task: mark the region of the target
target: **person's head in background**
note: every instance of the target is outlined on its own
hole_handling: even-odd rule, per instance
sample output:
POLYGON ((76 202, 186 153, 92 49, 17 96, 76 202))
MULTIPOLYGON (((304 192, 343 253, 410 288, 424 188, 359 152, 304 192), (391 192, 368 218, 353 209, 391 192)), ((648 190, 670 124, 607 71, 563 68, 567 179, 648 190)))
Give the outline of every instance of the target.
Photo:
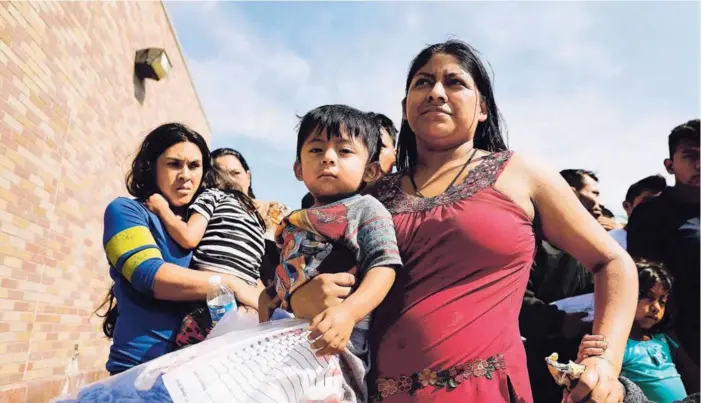
POLYGON ((686 189, 693 193, 698 197, 700 182, 699 169, 700 171, 699 152, 700 130, 699 119, 694 119, 678 126, 673 129, 668 138, 669 158, 665 159, 664 165, 668 173, 675 176, 675 183, 674 187, 680 189, 686 189))
POLYGON ((630 186, 626 194, 625 200, 622 205, 629 218, 633 211, 637 206, 645 201, 658 196, 667 186, 665 178, 660 175, 653 175, 642 179, 630 186))
POLYGON ((599 182, 598 178, 594 172, 582 169, 565 169, 560 172, 561 175, 570 186, 575 194, 583 205, 593 216, 597 217, 601 215, 602 211, 600 201, 600 197, 599 182))
POLYGON ((346 105, 324 105, 312 110, 301 118, 298 131, 296 159, 294 166, 295 177, 302 181, 313 196, 315 205, 322 205, 348 197, 361 191, 367 183, 375 181, 381 175, 379 162, 380 134, 378 125, 365 113, 346 105))
POLYGON ((368 112, 368 114, 380 128, 381 140, 379 159, 382 172, 384 175, 391 173, 396 163, 396 140, 398 132, 392 120, 385 115, 380 113, 368 112))
POLYGON ((233 195, 245 209, 257 219, 262 228, 265 228, 265 224, 262 218, 258 212, 254 201, 251 197, 244 193, 239 182, 221 165, 213 164, 210 170, 204 177, 203 182, 206 189, 217 189, 226 193, 233 195))
POLYGON ((211 153, 212 163, 225 172, 240 186, 242 192, 252 199, 255 199, 255 195, 252 188, 252 179, 250 169, 244 157, 236 150, 229 148, 220 148, 215 150, 211 153))
POLYGON ((640 260, 636 262, 639 275, 639 290, 638 303, 635 315, 631 336, 639 336, 644 335, 651 336, 657 333, 664 332, 670 328, 673 321, 672 313, 666 311, 666 305, 674 283, 674 279, 662 264, 652 262, 644 260, 640 260))
POLYGON ((614 219, 615 217, 614 213, 603 205, 601 205, 601 215, 607 218, 614 219))

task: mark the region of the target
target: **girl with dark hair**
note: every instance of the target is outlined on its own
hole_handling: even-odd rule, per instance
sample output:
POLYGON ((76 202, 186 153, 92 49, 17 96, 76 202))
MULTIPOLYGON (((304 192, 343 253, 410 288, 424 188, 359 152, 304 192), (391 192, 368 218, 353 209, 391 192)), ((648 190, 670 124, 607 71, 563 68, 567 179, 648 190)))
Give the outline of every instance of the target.
MULTIPOLYGON (((379 179, 372 192, 392 213, 404 269, 398 272, 394 287, 375 313, 372 344, 376 357, 371 383, 376 383, 376 399, 391 402, 532 402, 524 348, 519 332, 518 316, 532 264, 538 233, 574 256, 595 274, 597 307, 593 331, 606 337, 610 344, 605 360, 592 357, 581 362, 587 369, 571 396, 576 401, 619 402, 623 390, 617 380, 628 330, 635 311, 637 283, 634 262, 581 205, 559 173, 508 150, 502 134, 503 127, 489 76, 475 50, 463 42, 452 40, 427 47, 413 61, 407 78, 399 143, 398 172, 379 179)), ((292 293, 291 305, 297 317, 310 318, 346 297, 355 279, 346 273, 319 275, 292 293)))
MULTIPOLYGON (((690 359, 677 343, 665 333, 671 328, 672 321, 671 312, 666 309, 667 301, 673 287, 673 278, 661 264, 640 260, 637 264, 639 275, 639 296, 632 329, 626 345, 621 374, 639 386, 648 399, 660 403, 670 403, 685 398, 687 394, 679 372, 674 363, 686 360, 688 363, 690 359)), ((599 337, 586 335, 581 342, 578 355, 578 360, 593 356, 600 356, 606 352, 606 342, 599 337)))
MULTIPOLYGON (((181 301, 206 300, 209 273, 188 269, 192 255, 190 250, 183 248, 167 233, 158 217, 146 208, 145 203, 149 196, 157 192, 166 200, 173 213, 185 218, 189 204, 201 189, 202 179, 210 169, 210 157, 206 142, 198 133, 181 124, 169 123, 158 127, 146 136, 133 162, 126 180, 126 186, 133 199, 120 197, 111 202, 105 210, 103 244, 110 267, 110 275, 114 282, 107 299, 99 309, 108 306, 103 327, 105 334, 113 339, 106 368, 111 374, 116 374, 172 351, 174 335, 189 306, 181 301)), ((230 276, 222 276, 224 283, 232 287, 230 276)))

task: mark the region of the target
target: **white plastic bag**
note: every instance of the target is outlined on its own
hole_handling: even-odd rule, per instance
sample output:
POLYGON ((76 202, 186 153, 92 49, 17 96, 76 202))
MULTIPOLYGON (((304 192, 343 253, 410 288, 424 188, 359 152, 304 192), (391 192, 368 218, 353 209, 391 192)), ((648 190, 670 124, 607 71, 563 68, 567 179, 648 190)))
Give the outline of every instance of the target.
POLYGON ((236 309, 228 311, 225 315, 214 327, 208 336, 207 339, 218 337, 233 331, 239 331, 249 329, 258 326, 258 318, 257 314, 241 315, 236 309))

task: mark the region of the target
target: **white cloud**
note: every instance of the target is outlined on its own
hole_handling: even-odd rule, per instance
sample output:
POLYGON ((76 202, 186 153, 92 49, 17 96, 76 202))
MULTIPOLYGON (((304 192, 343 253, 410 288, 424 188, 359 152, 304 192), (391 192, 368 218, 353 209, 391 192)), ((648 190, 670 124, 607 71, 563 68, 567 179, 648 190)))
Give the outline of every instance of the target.
POLYGON ((473 19, 476 23, 475 31, 480 33, 499 54, 509 55, 514 58, 531 53, 534 57, 548 59, 570 68, 585 72, 595 73, 600 76, 611 77, 620 72, 621 68, 602 44, 597 43, 595 38, 596 20, 586 3, 565 2, 544 4, 522 2, 518 3, 500 3, 482 7, 479 14, 473 19))
MULTIPOLYGON (((296 44, 305 50, 304 54, 285 45, 283 28, 251 25, 237 10, 238 4, 212 6, 168 5, 183 17, 174 19, 180 35, 179 19, 204 44, 217 50, 203 57, 189 57, 188 63, 215 135, 219 138, 247 137, 267 141, 273 148, 290 149, 294 143, 293 130, 299 114, 324 103, 343 103, 388 114, 399 125, 405 76, 411 58, 426 44, 447 39, 450 34, 474 43, 497 68, 497 98, 506 119, 512 148, 538 156, 556 168, 586 168, 599 172, 604 202, 617 213, 623 213, 620 204, 629 185, 644 176, 663 172, 661 164, 666 152, 666 134, 677 124, 690 118, 671 107, 636 109, 636 100, 610 90, 611 82, 620 79, 627 66, 599 35, 601 20, 592 9, 591 3, 510 3, 385 3, 371 4, 378 13, 389 16, 384 24, 356 22, 326 7, 316 15, 305 16, 310 21, 320 18, 323 32, 312 32, 313 42, 296 44), (519 81, 522 68, 537 66, 531 79, 531 93, 502 87, 499 83, 519 81), (345 24, 358 30, 346 37, 327 27, 345 24)), ((298 26, 299 31, 313 28, 298 26)))
MULTIPOLYGON (((510 137, 510 148, 538 156, 556 169, 581 168, 598 172, 603 202, 608 208, 619 214, 624 214, 621 205, 629 185, 646 176, 658 173, 665 174, 662 162, 667 155, 667 135, 674 126, 690 118, 676 111, 662 111, 653 115, 641 115, 628 112, 614 99, 598 91, 585 91, 567 95, 557 94, 541 94, 533 97, 516 99, 503 105, 502 110, 507 120, 510 137)), ((667 178, 671 185, 673 179, 667 178)))
POLYGON ((191 21, 203 41, 217 49, 216 54, 208 57, 188 59, 188 65, 214 132, 269 140, 274 144, 287 141, 297 121, 294 108, 298 97, 317 97, 323 90, 309 84, 310 69, 307 62, 280 44, 255 35, 241 16, 230 12, 223 13, 220 7, 204 7, 178 4, 174 6, 191 21))

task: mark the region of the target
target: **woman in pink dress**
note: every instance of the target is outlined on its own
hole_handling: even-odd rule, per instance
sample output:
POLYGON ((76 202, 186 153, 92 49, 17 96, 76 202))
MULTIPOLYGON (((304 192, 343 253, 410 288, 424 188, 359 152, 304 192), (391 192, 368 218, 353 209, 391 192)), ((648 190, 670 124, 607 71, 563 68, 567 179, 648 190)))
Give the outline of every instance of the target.
MULTIPOLYGON (((587 369, 570 396, 571 401, 622 402, 622 389, 617 380, 624 348, 636 306, 637 275, 632 260, 578 202, 568 185, 556 172, 507 149, 501 134, 500 117, 486 70, 471 46, 459 41, 450 41, 425 48, 413 61, 407 78, 399 145, 398 172, 379 180, 372 192, 393 215, 403 265, 391 292, 376 312, 373 321, 373 344, 376 360, 369 382, 377 387, 375 399, 390 402, 521 402, 532 403, 524 349, 519 333, 518 316, 535 250, 536 237, 541 236, 567 251, 595 273, 596 303, 594 333, 604 335, 609 344, 604 358, 589 358, 582 361, 587 369)), ((299 317, 311 317, 324 307, 342 301, 354 279, 341 275, 321 276, 292 295, 292 308, 299 317)))

